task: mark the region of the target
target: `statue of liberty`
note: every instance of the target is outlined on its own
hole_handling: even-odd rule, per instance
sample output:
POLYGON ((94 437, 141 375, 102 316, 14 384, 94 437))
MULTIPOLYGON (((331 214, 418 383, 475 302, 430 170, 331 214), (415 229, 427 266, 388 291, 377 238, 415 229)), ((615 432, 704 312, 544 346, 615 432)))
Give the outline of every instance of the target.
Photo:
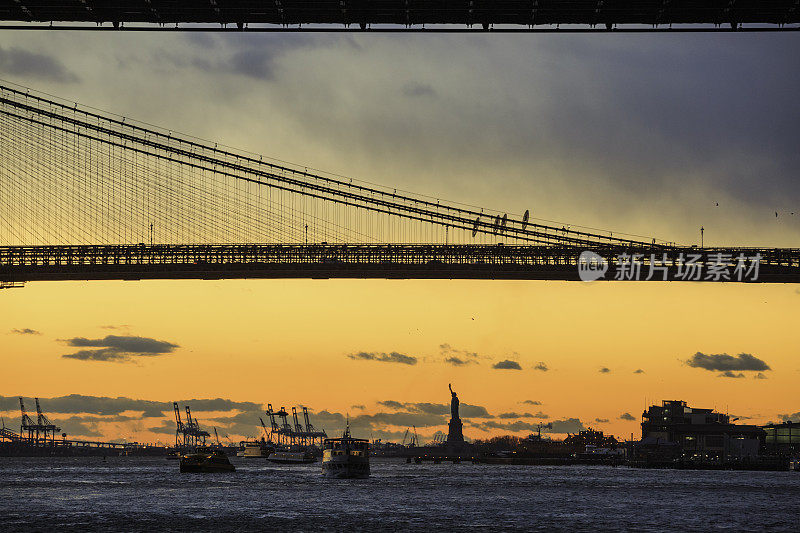
POLYGON ((450 383, 448 386, 452 396, 451 403, 451 418, 455 420, 459 420, 459 400, 456 393, 453 390, 450 383))
POLYGON ((456 393, 453 391, 451 383, 448 386, 452 396, 451 399, 451 419, 449 423, 449 428, 447 440, 447 444, 453 446, 462 446, 464 442, 462 430, 463 425, 460 419, 459 412, 459 405, 460 403, 456 393))

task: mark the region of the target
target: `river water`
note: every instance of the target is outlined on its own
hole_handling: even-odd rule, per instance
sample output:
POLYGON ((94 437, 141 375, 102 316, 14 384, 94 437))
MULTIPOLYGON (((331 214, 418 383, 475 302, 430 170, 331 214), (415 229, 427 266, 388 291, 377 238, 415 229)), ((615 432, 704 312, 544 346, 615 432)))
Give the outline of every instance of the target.
POLYGON ((760 531, 800 531, 800 472, 675 471, 583 466, 566 467, 453 464, 410 464, 394 459, 372 459, 372 476, 365 480, 331 480, 320 476, 320 465, 276 466, 257 459, 232 459, 238 470, 230 474, 179 474, 177 462, 158 458, 0 458, 0 531, 102 530, 107 531, 204 531, 415 530, 420 531, 509 530, 760 531))

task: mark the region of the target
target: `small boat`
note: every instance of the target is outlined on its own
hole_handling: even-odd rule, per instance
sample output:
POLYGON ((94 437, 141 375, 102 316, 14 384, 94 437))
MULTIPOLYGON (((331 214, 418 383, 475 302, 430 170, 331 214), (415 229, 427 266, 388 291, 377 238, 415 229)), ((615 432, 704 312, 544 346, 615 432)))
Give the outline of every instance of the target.
POLYGON ((273 447, 267 443, 256 441, 242 441, 236 455, 237 457, 248 458, 267 458, 270 454, 273 447))
POLYGON ((274 463, 287 464, 307 464, 316 462, 316 458, 312 452, 308 450, 300 450, 296 451, 288 450, 276 450, 267 457, 267 460, 274 463))
POLYGON ((369 453, 369 441, 365 439, 357 439, 350 436, 349 422, 341 438, 325 439, 323 449, 322 471, 324 476, 338 478, 366 478, 370 476, 369 453))
POLYGON ((201 473, 226 472, 235 472, 235 468, 230 462, 225 453, 219 450, 215 450, 208 452, 200 452, 183 454, 180 458, 180 472, 201 473))

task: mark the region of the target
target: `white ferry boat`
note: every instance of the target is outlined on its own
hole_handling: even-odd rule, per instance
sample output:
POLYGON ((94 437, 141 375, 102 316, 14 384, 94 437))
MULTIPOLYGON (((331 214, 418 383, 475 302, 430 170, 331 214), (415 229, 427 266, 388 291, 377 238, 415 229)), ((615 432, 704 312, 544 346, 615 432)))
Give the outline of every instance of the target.
POLYGON ((324 439, 323 451, 322 470, 324 476, 339 478, 366 478, 370 476, 369 453, 369 440, 351 438, 349 424, 341 438, 324 439))

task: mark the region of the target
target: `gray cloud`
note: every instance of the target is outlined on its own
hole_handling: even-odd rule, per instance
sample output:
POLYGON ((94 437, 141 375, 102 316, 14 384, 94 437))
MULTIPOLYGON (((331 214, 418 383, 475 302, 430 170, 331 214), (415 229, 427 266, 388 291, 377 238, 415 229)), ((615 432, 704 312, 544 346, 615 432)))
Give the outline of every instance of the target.
POLYGON ((529 400, 524 400, 520 402, 520 403, 532 405, 542 405, 542 402, 528 399, 529 400))
POLYGON ((765 379, 768 379, 768 377, 764 374, 760 372, 757 373, 757 374, 752 377, 755 379, 761 380, 765 379))
POLYGON ((444 361, 449 364, 455 366, 463 366, 471 364, 477 364, 477 361, 471 360, 464 360, 457 357, 453 356, 451 357, 447 357, 444 361))
MULTIPOLYGON (((511 423, 507 423, 491 420, 478 423, 470 423, 471 426, 484 430, 498 429, 513 432, 528 432, 539 431, 539 424, 517 421, 511 423)), ((569 433, 577 433, 582 430, 586 429, 583 423, 578 418, 570 418, 552 421, 541 425, 542 432, 562 434, 569 433)))
MULTIPOLYGON (((378 404, 385 407, 396 410, 404 409, 411 412, 441 415, 450 415, 450 404, 439 404, 423 402, 400 402, 393 400, 387 400, 385 401, 379 401, 378 404)), ((489 414, 485 407, 461 402, 459 408, 459 414, 461 418, 491 418, 494 416, 489 414)))
POLYGON ((497 415, 498 418, 503 419, 512 419, 527 418, 548 419, 550 416, 540 411, 534 414, 528 412, 524 413, 508 412, 497 415))
POLYGON ((31 52, 20 48, 13 47, 4 49, 0 46, 0 75, 6 75, 23 76, 27 78, 58 82, 75 82, 79 80, 75 74, 67 70, 62 63, 55 58, 47 54, 31 52))
POLYGON ((518 362, 510 360, 504 360, 494 364, 491 368, 496 369, 521 370, 523 370, 518 362))
POLYGON ((129 362, 135 357, 147 357, 164 355, 173 352, 179 345, 146 337, 109 335, 102 339, 90 339, 82 337, 76 337, 63 340, 68 346, 77 347, 90 347, 96 349, 82 350, 62 355, 63 358, 92 361, 117 362, 129 362))
POLYGON ((413 98, 426 97, 433 97, 437 96, 437 92, 431 85, 423 83, 413 82, 404 85, 402 89, 402 94, 407 97, 413 98))
POLYGON ((355 404, 350 407, 354 409, 362 410, 366 409, 366 406, 361 404, 355 404))
POLYGON ((744 374, 740 372, 739 373, 735 373, 729 370, 726 371, 719 374, 718 373, 718 377, 729 378, 745 378, 744 374))
POLYGON ((413 365, 417 364, 418 360, 416 357, 396 352, 385 353, 373 352, 357 352, 359 353, 349 354, 347 357, 354 360, 370 360, 382 362, 397 363, 409 365, 413 365))
POLYGON ((11 330, 11 333, 22 335, 42 335, 40 334, 42 333, 37 330, 32 329, 28 328, 16 329, 16 328, 11 330))
MULTIPOLYGON (((44 411, 48 413, 73 414, 89 414, 105 416, 115 416, 128 411, 142 411, 142 417, 148 418, 165 416, 165 413, 172 413, 173 407, 172 402, 133 399, 125 397, 107 397, 72 394, 70 395, 48 398, 40 398, 40 402, 44 411)), ((214 399, 190 399, 178 401, 182 409, 188 403, 194 411, 220 411, 241 410, 246 411, 263 410, 261 405, 251 402, 240 402, 219 398, 214 399)), ((19 409, 18 397, 0 396, 0 410, 9 411, 19 409)))
POLYGON ((544 361, 540 361, 532 368, 535 370, 547 372, 545 371, 549 371, 549 368, 544 361))
POLYGON ((620 420, 633 421, 637 419, 628 412, 623 412, 619 417, 620 420))
POLYGON ((638 369, 633 372, 635 374, 642 374, 646 372, 642 369, 638 369))
POLYGON ((800 423, 800 411, 790 414, 780 414, 778 415, 779 419, 783 422, 790 422, 788 421, 796 422, 800 423))
POLYGON ((609 421, 609 419, 600 418, 596 418, 595 421, 595 422, 602 423, 608 423, 609 421))
POLYGON ((697 351, 691 358, 685 361, 688 366, 696 368, 701 368, 710 371, 760 371, 771 370, 768 364, 764 361, 748 353, 741 353, 736 356, 731 356, 726 353, 720 354, 705 354, 697 351))
POLYGON ((609 368, 605 367, 601 367, 598 371, 598 372, 603 373, 610 373, 611 371, 609 368))

